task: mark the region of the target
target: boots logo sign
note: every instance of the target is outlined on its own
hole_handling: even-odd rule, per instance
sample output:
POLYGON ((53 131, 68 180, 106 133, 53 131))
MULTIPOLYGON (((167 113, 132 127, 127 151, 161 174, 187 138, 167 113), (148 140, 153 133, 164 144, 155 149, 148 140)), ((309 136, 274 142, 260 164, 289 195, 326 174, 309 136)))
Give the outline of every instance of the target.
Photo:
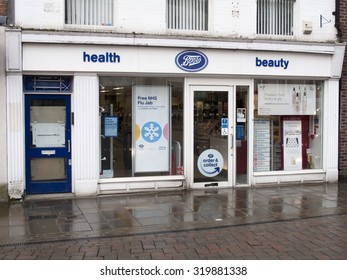
POLYGON ((187 51, 180 52, 176 57, 175 61, 177 66, 181 69, 188 72, 197 72, 202 70, 206 67, 208 63, 208 59, 206 55, 203 53, 199 51, 191 50, 185 50, 187 51))

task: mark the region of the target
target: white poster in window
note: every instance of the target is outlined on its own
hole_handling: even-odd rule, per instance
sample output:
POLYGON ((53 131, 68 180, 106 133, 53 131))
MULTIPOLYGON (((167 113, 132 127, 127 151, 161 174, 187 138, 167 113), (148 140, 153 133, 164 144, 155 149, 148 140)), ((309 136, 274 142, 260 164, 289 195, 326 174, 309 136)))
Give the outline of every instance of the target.
POLYGON ((294 84, 258 84, 258 114, 261 115, 316 115, 316 85, 294 84))
POLYGON ((302 132, 301 121, 291 121, 283 121, 283 137, 284 141, 283 146, 283 152, 284 170, 302 170, 302 132))
POLYGON ((63 123, 31 123, 32 131, 32 143, 35 147, 40 148, 61 147, 65 147, 65 124, 63 123))
POLYGON ((237 122, 246 122, 246 108, 237 108, 237 122))
POLYGON ((255 172, 264 171, 270 171, 270 162, 271 158, 270 153, 271 149, 270 144, 270 120, 254 120, 254 146, 253 165, 253 169, 255 172))
POLYGON ((134 108, 133 131, 133 140, 135 151, 134 172, 165 172, 169 171, 169 158, 170 152, 169 148, 170 132, 169 118, 170 112, 170 100, 169 87, 165 86, 133 86, 133 104, 134 108))

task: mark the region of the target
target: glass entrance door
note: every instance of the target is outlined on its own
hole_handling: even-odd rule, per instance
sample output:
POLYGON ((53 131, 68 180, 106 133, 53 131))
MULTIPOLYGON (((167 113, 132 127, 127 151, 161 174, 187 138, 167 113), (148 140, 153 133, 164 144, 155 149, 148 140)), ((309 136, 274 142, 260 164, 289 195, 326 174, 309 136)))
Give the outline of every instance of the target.
POLYGON ((25 95, 25 126, 26 148, 26 193, 31 194, 56 193, 71 192, 71 127, 70 96, 66 95, 25 95))
POLYGON ((234 122, 233 115, 233 87, 193 87, 194 105, 194 127, 193 131, 194 135, 193 154, 194 170, 193 187, 225 187, 233 185, 232 175, 233 165, 233 144, 234 140, 233 131, 234 122))

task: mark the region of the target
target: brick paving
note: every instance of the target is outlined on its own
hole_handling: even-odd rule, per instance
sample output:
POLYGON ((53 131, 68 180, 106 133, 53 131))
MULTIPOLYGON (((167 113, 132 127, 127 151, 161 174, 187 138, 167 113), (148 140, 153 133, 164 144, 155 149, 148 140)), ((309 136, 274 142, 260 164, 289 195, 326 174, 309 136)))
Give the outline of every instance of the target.
POLYGON ((31 244, 4 245, 0 246, 0 260, 111 260, 115 259, 124 260, 137 259, 135 260, 158 259, 162 260, 169 259, 184 260, 211 259, 215 260, 226 259, 251 260, 255 259, 268 260, 347 260, 347 214, 335 214, 333 215, 283 221, 274 221, 244 225, 235 225, 195 230, 170 231, 164 232, 113 237, 85 238, 81 239, 49 242, 38 242, 31 244))
POLYGON ((256 188, 240 188, 230 189, 163 192, 143 194, 131 194, 82 198, 64 197, 56 199, 39 198, 28 199, 18 202, 0 203, 0 260, 70 260, 81 259, 85 260, 174 259, 184 260, 209 259, 272 259, 327 260, 347 259, 347 183, 340 182, 336 184, 323 184, 297 185, 256 188))

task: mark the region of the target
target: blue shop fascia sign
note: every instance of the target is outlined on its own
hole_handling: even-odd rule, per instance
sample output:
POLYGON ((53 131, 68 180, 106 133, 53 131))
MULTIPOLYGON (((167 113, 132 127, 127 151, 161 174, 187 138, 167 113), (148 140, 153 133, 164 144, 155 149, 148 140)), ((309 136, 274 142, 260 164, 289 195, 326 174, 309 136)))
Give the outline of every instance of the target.
POLYGON ((175 61, 177 66, 181 69, 188 72, 197 72, 203 70, 208 64, 208 57, 203 53, 199 51, 193 50, 186 50, 181 52, 176 56, 175 61))

